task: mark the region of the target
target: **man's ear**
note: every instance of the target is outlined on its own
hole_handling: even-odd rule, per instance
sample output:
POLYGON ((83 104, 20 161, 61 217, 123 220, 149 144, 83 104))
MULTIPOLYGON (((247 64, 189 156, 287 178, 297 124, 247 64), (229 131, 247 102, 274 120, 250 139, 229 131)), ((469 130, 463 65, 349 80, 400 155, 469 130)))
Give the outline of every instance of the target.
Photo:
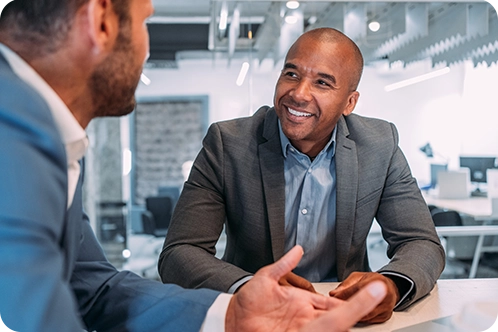
POLYGON ((353 111, 356 105, 359 98, 359 92, 357 91, 355 91, 351 93, 348 98, 348 102, 345 108, 342 113, 345 116, 350 115, 353 111))
POLYGON ((111 0, 89 0, 88 6, 85 8, 88 19, 88 31, 94 53, 99 53, 103 51, 111 51, 114 46, 116 40, 119 33, 119 19, 113 8, 111 0))

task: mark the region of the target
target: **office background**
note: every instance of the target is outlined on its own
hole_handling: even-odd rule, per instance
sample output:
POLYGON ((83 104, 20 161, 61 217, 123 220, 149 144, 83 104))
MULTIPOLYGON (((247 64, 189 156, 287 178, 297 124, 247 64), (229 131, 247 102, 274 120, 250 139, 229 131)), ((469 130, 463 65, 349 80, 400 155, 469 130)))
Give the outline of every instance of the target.
MULTIPOLYGON (((245 1, 240 8, 240 43, 230 54, 230 23, 224 38, 226 45, 216 45, 223 42, 216 36, 215 50, 177 50, 173 59, 159 59, 154 51, 158 46, 157 36, 151 32, 151 58, 143 72, 144 76, 136 93, 139 104, 149 102, 165 103, 165 110, 171 100, 182 103, 202 100, 196 135, 188 135, 189 153, 182 155, 182 146, 176 144, 169 150, 157 151, 164 158, 156 160, 155 171, 164 175, 155 188, 148 188, 148 193, 137 195, 137 179, 144 178, 154 181, 152 173, 138 175, 139 164, 137 146, 139 132, 149 132, 154 128, 166 134, 157 136, 157 140, 170 141, 176 139, 170 133, 181 135, 186 120, 192 117, 178 106, 173 116, 160 116, 151 128, 141 128, 137 112, 123 119, 97 119, 88 128, 91 145, 87 158, 86 208, 92 218, 97 232, 109 234, 108 239, 122 238, 123 244, 114 250, 116 260, 127 245, 129 232, 140 223, 146 195, 157 193, 161 187, 181 187, 184 177, 182 166, 188 165, 201 145, 200 134, 212 122, 250 115, 261 105, 272 105, 275 84, 283 62, 284 47, 293 41, 278 42, 280 49, 272 51, 261 58, 257 40, 252 47, 247 47, 247 23, 244 19, 244 8, 255 12, 258 5, 282 9, 286 2, 245 1), (250 64, 246 77, 240 85, 235 84, 245 62, 250 64), (111 216, 123 215, 123 228, 118 230, 111 216), (175 159, 173 166, 159 165, 163 159, 175 159), (181 154, 181 158, 169 158, 181 154)), ((450 169, 459 168, 459 155, 498 156, 498 107, 496 89, 498 85, 498 40, 496 11, 484 2, 458 2, 459 8, 467 8, 476 4, 486 6, 488 28, 493 37, 489 43, 486 38, 478 36, 472 40, 487 40, 484 44, 468 42, 470 49, 461 52, 463 58, 434 64, 434 58, 441 57, 439 53, 404 62, 369 58, 359 87, 360 99, 355 112, 362 115, 385 119, 396 124, 400 134, 400 144, 420 185, 430 183, 430 163, 447 162, 450 169), (384 89, 388 85, 446 68, 450 69, 445 74, 389 92, 384 89), (429 141, 436 153, 433 158, 426 157, 419 149, 429 141), (476 56, 474 52, 480 52, 487 57, 476 56)), ((164 1, 155 1, 156 13, 149 26, 163 23, 175 26, 165 32, 188 42, 189 38, 198 38, 198 33, 186 32, 193 21, 208 26, 213 22, 219 23, 223 2, 192 0, 174 6, 164 1)), ((447 27, 448 36, 434 30, 438 10, 456 19, 463 17, 453 15, 461 11, 448 2, 429 2, 427 8, 437 13, 428 12, 428 33, 443 35, 434 44, 447 45, 445 49, 461 46, 455 28, 447 27)), ((342 3, 344 13, 353 12, 362 5, 366 14, 365 25, 375 16, 376 3, 348 2, 342 3)), ((298 36, 310 18, 303 8, 299 29, 290 28, 288 36, 298 36)), ((326 1, 303 2, 317 14, 321 7, 334 5, 326 1)), ((269 14, 262 14, 253 20, 261 32, 269 14)), ((235 1, 227 1, 229 16, 233 21, 236 8, 235 1)), ((149 151, 155 147, 143 143, 138 147, 149 151)), ((407 1, 392 4, 407 6, 407 1)), ((282 24, 282 36, 286 35, 282 24)), ((211 33, 206 29, 207 39, 211 33)))

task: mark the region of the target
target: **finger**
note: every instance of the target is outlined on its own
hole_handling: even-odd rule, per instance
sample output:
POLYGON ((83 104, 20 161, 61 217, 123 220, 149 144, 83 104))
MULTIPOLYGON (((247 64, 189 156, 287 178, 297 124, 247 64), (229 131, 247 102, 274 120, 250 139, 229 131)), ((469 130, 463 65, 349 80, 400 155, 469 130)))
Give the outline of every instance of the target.
POLYGON ((285 276, 279 279, 279 285, 286 286, 292 286, 285 277, 285 276))
POLYGON ((359 291, 360 287, 360 285, 358 284, 354 284, 349 287, 345 287, 341 289, 337 289, 329 292, 329 295, 340 299, 346 300, 348 299, 359 291))
POLYGON ((331 296, 335 296, 335 294, 336 294, 340 291, 342 291, 345 287, 344 282, 341 283, 334 289, 330 291, 329 290, 329 295, 331 296))
POLYGON ((363 317, 375 308, 383 299, 387 292, 385 284, 381 282, 375 281, 370 284, 361 290, 350 299, 342 305, 336 308, 330 310, 315 320, 305 326, 301 331, 343 331, 347 330, 353 326, 363 317))
POLYGON ((392 316, 393 310, 395 306, 399 299, 399 293, 393 281, 387 278, 384 278, 380 280, 386 283, 387 289, 387 294, 381 303, 371 312, 367 315, 361 319, 361 322, 368 323, 379 323, 383 322, 387 320, 392 316))
POLYGON ((366 273, 354 272, 353 272, 343 281, 333 290, 329 292, 330 297, 331 296, 335 296, 335 294, 359 282, 365 274, 366 273))
POLYGON ((301 246, 297 245, 284 255, 284 256, 274 263, 265 267, 260 270, 259 274, 264 274, 276 281, 278 281, 285 275, 293 270, 297 265, 301 259, 304 252, 301 246))
POLYGON ((286 280, 289 285, 309 291, 313 293, 317 293, 316 292, 312 284, 307 280, 291 272, 286 275, 283 279, 287 279, 286 280))
POLYGON ((329 310, 337 307, 344 304, 346 302, 344 301, 336 298, 328 297, 322 295, 317 293, 318 294, 311 294, 311 302, 314 308, 318 310, 329 310))
POLYGON ((314 287, 311 283, 307 283, 307 286, 304 288, 302 288, 313 293, 317 293, 314 287))

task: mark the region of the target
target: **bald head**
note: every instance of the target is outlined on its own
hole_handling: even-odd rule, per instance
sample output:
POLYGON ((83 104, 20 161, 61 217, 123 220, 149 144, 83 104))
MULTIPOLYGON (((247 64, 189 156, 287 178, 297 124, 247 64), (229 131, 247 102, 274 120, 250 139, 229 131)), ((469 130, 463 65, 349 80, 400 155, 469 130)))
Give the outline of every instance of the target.
POLYGON ((345 66, 349 66, 351 75, 350 80, 350 87, 353 92, 357 89, 363 70, 363 57, 359 48, 350 38, 338 30, 331 28, 319 28, 310 30, 302 34, 295 42, 288 51, 287 55, 297 51, 300 45, 304 41, 311 41, 318 44, 324 43, 327 44, 335 44, 341 47, 347 56, 344 63, 345 66))

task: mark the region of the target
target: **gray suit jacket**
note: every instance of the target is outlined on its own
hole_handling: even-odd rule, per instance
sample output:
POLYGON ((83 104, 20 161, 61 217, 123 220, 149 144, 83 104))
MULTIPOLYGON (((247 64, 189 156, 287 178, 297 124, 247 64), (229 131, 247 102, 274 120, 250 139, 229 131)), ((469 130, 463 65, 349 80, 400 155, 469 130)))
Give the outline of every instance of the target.
POLYGON ((145 280, 130 272, 118 271, 107 261, 82 208, 81 178, 78 184, 71 208, 67 211, 67 162, 64 146, 48 106, 38 93, 17 77, 0 53, 0 312, 3 322, 11 329, 17 331, 58 331, 67 332, 87 330, 110 331, 198 331, 209 308, 219 293, 211 290, 185 290, 175 285, 164 285, 157 281, 145 280))
MULTIPOLYGON (((278 119, 273 108, 263 107, 251 117, 213 124, 207 134, 175 210, 160 259, 159 268, 163 282, 174 282, 186 287, 205 287, 226 291, 238 280, 277 260, 284 254, 285 192, 284 163, 278 129, 278 119), (223 260, 215 258, 215 244, 226 224, 227 244, 223 260)), ((374 218, 378 219, 384 237, 389 245, 387 254, 392 260, 380 271, 391 271, 403 274, 415 281, 416 293, 402 305, 401 309, 428 293, 432 289, 444 266, 444 254, 427 207, 405 158, 398 146, 398 134, 393 124, 380 120, 353 115, 341 117, 337 125, 336 170, 337 181, 336 238, 330 240, 336 243, 338 280, 344 280, 352 271, 369 271, 366 239, 374 218)))

